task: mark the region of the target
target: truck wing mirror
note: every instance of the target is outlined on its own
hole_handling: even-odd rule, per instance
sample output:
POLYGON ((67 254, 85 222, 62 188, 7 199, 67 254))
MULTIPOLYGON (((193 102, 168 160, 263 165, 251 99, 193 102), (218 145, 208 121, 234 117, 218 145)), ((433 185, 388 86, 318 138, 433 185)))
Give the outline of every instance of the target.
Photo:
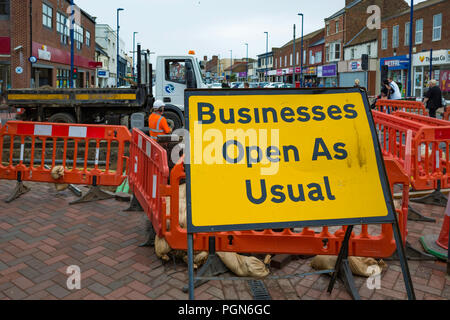
POLYGON ((194 72, 191 61, 187 60, 186 63, 186 78, 187 88, 190 89, 198 87, 196 85, 196 84, 194 72))

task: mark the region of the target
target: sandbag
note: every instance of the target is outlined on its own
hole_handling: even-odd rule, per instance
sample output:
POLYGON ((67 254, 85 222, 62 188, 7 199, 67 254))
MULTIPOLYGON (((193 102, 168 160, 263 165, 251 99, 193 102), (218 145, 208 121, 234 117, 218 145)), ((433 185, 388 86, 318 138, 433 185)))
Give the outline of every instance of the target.
POLYGON ((267 265, 263 262, 255 257, 249 257, 241 255, 231 252, 217 252, 217 254, 222 261, 228 268, 231 271, 237 275, 243 277, 248 277, 263 278, 269 275, 270 272, 267 265))
POLYGON ((160 238, 157 234, 155 237, 154 247, 155 245, 155 252, 157 256, 158 257, 165 261, 169 261, 170 259, 168 255, 172 250, 167 242, 165 238, 160 238))
MULTIPOLYGON (((365 277, 373 276, 379 274, 388 268, 383 259, 377 262, 374 258, 358 257, 354 257, 352 256, 348 258, 350 268, 353 274, 365 277), (368 268, 372 266, 378 266, 378 268, 368 268)), ((337 256, 322 255, 324 256, 317 256, 313 258, 310 264, 313 269, 317 270, 329 270, 334 269, 337 261, 337 256)))
MULTIPOLYGON (((58 180, 64 176, 64 170, 65 170, 63 166, 56 166, 52 168, 51 173, 51 177, 56 180, 58 180)), ((57 191, 62 191, 66 190, 69 186, 68 184, 57 184, 56 182, 55 187, 57 191)))

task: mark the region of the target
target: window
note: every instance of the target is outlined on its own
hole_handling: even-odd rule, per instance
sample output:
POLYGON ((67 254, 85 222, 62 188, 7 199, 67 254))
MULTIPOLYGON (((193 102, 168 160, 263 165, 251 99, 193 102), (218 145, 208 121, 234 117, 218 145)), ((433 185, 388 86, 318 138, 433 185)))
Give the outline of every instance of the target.
POLYGON ((315 63, 322 63, 322 51, 318 51, 320 52, 316 52, 315 55, 315 63))
POLYGON ((423 19, 418 19, 420 20, 416 20, 415 38, 415 44, 421 44, 423 41, 423 19))
POLYGON ((52 24, 53 10, 51 7, 44 3, 43 4, 43 11, 42 15, 43 19, 43 25, 51 29, 52 28, 52 24))
POLYGON ((303 50, 303 63, 306 64, 306 50, 303 50))
POLYGON ((336 60, 340 60, 340 43, 335 43, 334 48, 334 59, 336 60))
POLYGON ((410 30, 410 22, 406 22, 408 23, 405 23, 405 37, 404 42, 405 46, 409 46, 410 30))
POLYGON ((299 52, 297 50, 296 57, 297 64, 300 64, 299 56, 299 52))
POLYGON ((367 51, 366 49, 367 53, 367 54, 370 58, 371 54, 371 45, 369 45, 371 44, 367 45, 367 51))
POLYGON ((433 16, 433 32, 432 41, 437 41, 441 40, 442 21, 442 14, 438 14, 433 16))
POLYGON ((309 64, 314 64, 314 59, 313 52, 311 49, 309 52, 309 64))
POLYGON ((187 83, 186 82, 186 69, 185 60, 166 60, 165 62, 166 78, 167 81, 175 82, 183 84, 187 83))
POLYGON ((393 28, 393 32, 392 45, 393 48, 398 48, 399 44, 399 25, 395 25, 393 28))
POLYGON ((353 47, 351 50, 351 59, 354 59, 355 57, 355 50, 353 47))
POLYGON ((326 26, 326 35, 329 36, 330 26, 328 23, 326 26))
POLYGON ((0 0, 0 15, 9 15, 10 13, 10 0, 0 0))
POLYGON ((325 56, 326 62, 330 61, 330 50, 329 46, 326 46, 325 51, 326 49, 325 56))
POLYGON ((75 23, 74 30, 74 37, 76 48, 79 50, 81 50, 83 45, 84 39, 84 29, 80 26, 76 24, 75 23))
POLYGON ((283 57, 285 58, 284 61, 284 65, 286 68, 287 64, 287 56, 283 57))
POLYGON ((64 69, 57 69, 57 88, 69 88, 70 84, 70 70, 64 69))
POLYGON ((68 40, 70 36, 70 33, 68 25, 68 20, 65 16, 58 12, 57 15, 57 31, 60 35, 60 39, 61 43, 66 44, 68 44, 68 40))
POLYGON ((336 21, 336 33, 340 32, 339 31, 339 21, 336 21))
POLYGON ((292 60, 293 55, 291 53, 290 56, 290 64, 288 64, 292 66, 293 65, 292 60))
POLYGON ((282 57, 280 57, 279 66, 281 69, 282 65, 282 57))
POLYGON ((388 29, 383 29, 382 32, 382 49, 387 49, 388 39, 388 29))
POLYGON ((86 46, 89 47, 90 47, 91 38, 90 33, 89 31, 86 31, 86 46))

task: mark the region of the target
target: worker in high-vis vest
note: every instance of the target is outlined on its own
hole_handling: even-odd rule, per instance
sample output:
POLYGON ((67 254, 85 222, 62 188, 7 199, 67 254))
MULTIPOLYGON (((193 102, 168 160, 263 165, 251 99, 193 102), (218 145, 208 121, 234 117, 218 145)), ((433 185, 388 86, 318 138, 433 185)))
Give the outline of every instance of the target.
POLYGON ((166 118, 162 116, 164 110, 165 104, 160 100, 155 100, 153 107, 153 111, 150 115, 148 120, 150 137, 156 140, 158 135, 163 135, 170 134, 172 130, 169 126, 166 118))

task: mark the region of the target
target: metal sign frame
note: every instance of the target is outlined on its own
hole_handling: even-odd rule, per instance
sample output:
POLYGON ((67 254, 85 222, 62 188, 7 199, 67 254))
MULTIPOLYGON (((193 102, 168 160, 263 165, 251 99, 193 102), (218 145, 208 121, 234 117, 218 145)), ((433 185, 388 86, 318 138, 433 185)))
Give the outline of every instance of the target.
MULTIPOLYGON (((194 300, 195 281, 208 278, 194 276, 194 233, 201 232, 234 231, 244 230, 267 229, 318 226, 336 226, 347 225, 347 227, 334 270, 328 287, 328 292, 331 293, 338 276, 343 276, 345 285, 354 299, 359 299, 359 295, 356 289, 348 261, 348 251, 349 241, 354 225, 365 224, 392 224, 393 232, 401 267, 408 299, 415 300, 415 295, 400 231, 389 185, 374 122, 371 114, 366 91, 359 88, 289 89, 228 89, 224 90, 204 89, 193 89, 185 91, 185 121, 187 130, 189 130, 189 97, 197 96, 264 95, 308 94, 361 93, 372 136, 380 181, 388 212, 386 216, 381 217, 359 218, 291 222, 226 225, 210 227, 197 227, 192 225, 191 188, 190 160, 185 166, 186 178, 187 212, 188 269, 189 282, 188 287, 190 300, 194 300)), ((210 258, 215 258, 215 242, 210 240, 210 258)), ((203 274, 206 270, 200 270, 199 275, 203 274)), ((212 264, 207 262, 204 266, 209 266, 212 264)), ((190 155, 190 150, 184 154, 190 155)), ((219 278, 210 277, 211 280, 219 278)))

